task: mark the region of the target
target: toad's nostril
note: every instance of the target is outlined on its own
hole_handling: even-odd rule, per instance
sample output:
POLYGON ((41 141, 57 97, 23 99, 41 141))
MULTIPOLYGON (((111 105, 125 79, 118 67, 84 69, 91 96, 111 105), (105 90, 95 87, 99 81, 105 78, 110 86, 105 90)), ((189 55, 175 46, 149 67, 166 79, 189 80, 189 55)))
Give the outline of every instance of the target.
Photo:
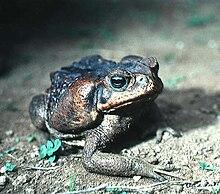
POLYGON ((148 78, 146 77, 139 77, 137 80, 138 82, 145 83, 149 82, 148 78))

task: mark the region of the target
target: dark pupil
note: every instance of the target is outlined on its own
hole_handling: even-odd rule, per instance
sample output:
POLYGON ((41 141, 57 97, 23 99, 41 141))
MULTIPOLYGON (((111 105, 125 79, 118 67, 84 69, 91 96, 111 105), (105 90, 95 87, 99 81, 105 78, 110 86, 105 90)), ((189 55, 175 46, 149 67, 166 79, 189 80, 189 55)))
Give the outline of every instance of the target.
POLYGON ((123 87, 126 83, 126 81, 125 77, 117 75, 113 76, 111 78, 111 83, 114 88, 119 88, 123 87))

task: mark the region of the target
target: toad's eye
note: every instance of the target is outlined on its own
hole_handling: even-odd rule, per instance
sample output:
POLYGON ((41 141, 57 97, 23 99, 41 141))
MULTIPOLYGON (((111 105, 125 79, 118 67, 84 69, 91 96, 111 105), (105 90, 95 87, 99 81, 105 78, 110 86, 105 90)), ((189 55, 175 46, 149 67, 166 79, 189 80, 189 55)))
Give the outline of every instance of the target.
POLYGON ((117 90, 124 89, 125 89, 128 84, 129 80, 129 78, 121 75, 113 75, 112 77, 111 75, 110 81, 111 87, 114 89, 119 89, 117 90))

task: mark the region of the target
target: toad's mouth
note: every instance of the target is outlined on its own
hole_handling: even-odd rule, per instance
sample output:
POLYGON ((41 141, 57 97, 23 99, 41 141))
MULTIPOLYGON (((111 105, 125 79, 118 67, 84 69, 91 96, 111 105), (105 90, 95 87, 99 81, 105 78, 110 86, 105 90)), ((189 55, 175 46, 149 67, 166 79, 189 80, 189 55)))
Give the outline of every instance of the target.
POLYGON ((158 95, 159 94, 153 94, 149 95, 147 97, 145 96, 140 96, 136 98, 123 102, 122 102, 119 104, 112 105, 108 106, 111 108, 105 110, 104 112, 108 112, 107 113, 116 111, 116 110, 126 107, 139 105, 149 102, 153 101, 158 95))

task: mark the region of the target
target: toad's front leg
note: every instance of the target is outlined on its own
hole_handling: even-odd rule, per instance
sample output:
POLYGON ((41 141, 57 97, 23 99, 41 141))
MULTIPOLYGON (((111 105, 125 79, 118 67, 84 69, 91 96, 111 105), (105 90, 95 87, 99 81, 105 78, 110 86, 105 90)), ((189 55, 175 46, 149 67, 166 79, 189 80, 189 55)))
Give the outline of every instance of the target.
POLYGON ((102 152, 103 148, 112 141, 115 136, 120 133, 119 127, 111 128, 106 128, 101 125, 95 129, 88 132, 82 158, 83 164, 88 171, 102 174, 120 176, 130 176, 139 175, 154 178, 160 181, 166 180, 155 172, 157 167, 146 162, 140 159, 132 157, 121 156, 116 154, 102 152))

